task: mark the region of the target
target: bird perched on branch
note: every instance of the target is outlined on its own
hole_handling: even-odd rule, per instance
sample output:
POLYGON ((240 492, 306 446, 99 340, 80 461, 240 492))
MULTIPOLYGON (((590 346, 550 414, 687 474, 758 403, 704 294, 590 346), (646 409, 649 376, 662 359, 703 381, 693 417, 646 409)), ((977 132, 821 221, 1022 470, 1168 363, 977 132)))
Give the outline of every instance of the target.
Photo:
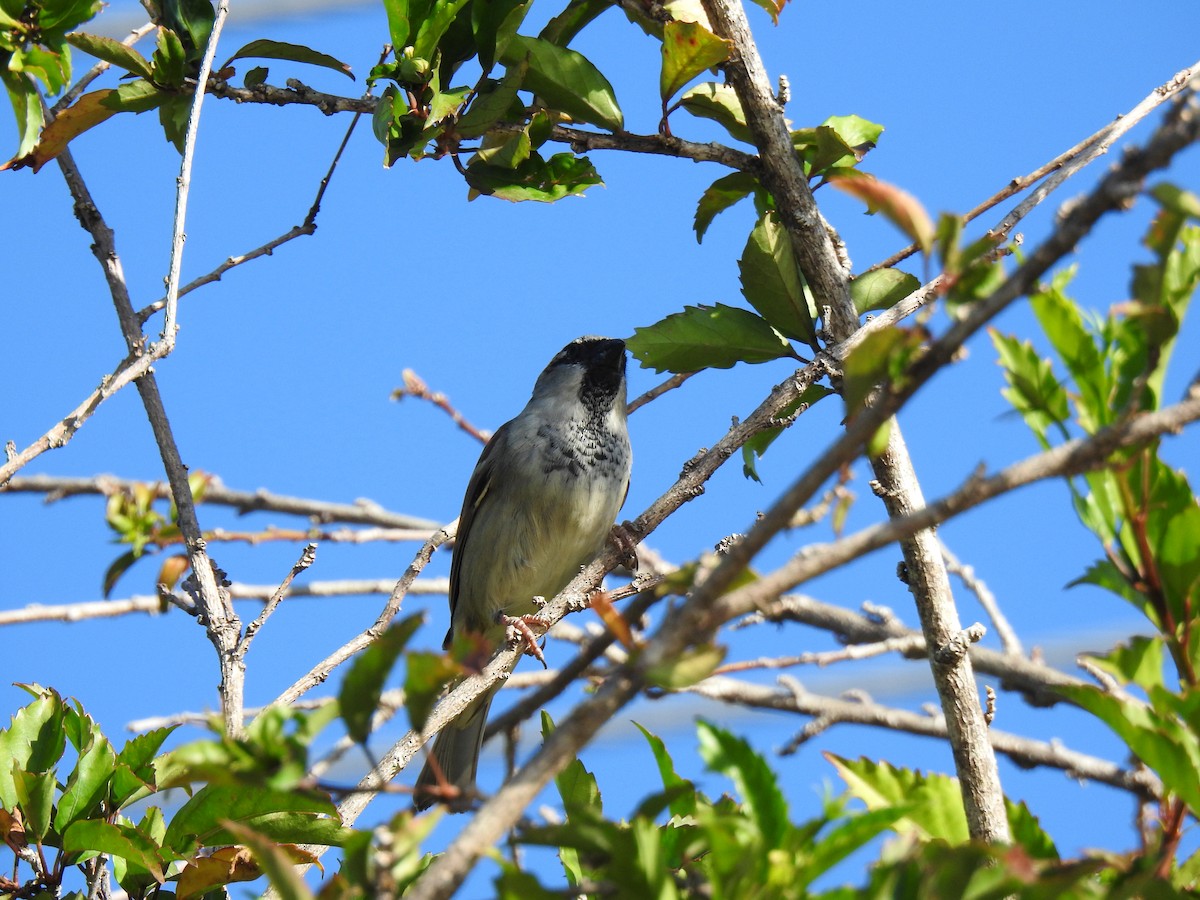
MULTIPOLYGON (((565 346, 538 377, 530 401, 516 417, 499 428, 485 447, 469 481, 460 516, 450 575, 449 596, 451 624, 444 646, 448 650, 456 637, 480 636, 492 650, 504 643, 507 627, 537 612, 533 597, 552 598, 602 550, 628 489, 632 457, 626 423, 625 343, 618 339, 584 336, 565 346)), ((440 732, 414 788, 415 805, 421 810, 448 796, 446 786, 457 788, 461 799, 472 795, 485 725, 495 686, 440 732)))

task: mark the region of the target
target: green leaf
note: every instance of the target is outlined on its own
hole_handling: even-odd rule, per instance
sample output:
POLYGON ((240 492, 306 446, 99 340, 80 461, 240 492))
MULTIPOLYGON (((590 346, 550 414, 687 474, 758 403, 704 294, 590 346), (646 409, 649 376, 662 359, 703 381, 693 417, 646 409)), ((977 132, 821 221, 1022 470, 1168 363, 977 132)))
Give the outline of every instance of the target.
POLYGON ((0 807, 11 809, 18 805, 19 799, 14 779, 14 770, 35 773, 52 772, 65 750, 66 736, 64 725, 65 708, 61 697, 50 689, 14 714, 8 728, 0 733, 0 807))
POLYGON ((163 0, 162 9, 164 20, 168 27, 183 39, 185 45, 189 51, 188 58, 196 61, 202 56, 205 49, 215 21, 215 10, 210 0, 163 0))
POLYGON ((1177 794, 1193 809, 1200 809, 1200 739, 1195 732, 1173 717, 1163 716, 1150 707, 1131 698, 1115 696, 1088 685, 1055 688, 1070 701, 1094 714, 1119 736, 1141 760, 1158 774, 1167 789, 1177 794))
POLYGON ((730 53, 731 43, 725 39, 719 38, 699 23, 670 21, 663 26, 662 63, 660 78, 660 93, 664 106, 684 85, 703 72, 727 60, 730 53))
POLYGON ((150 874, 160 884, 165 881, 164 869, 165 859, 158 844, 150 835, 135 827, 124 824, 113 824, 100 819, 88 819, 73 822, 63 834, 63 851, 77 853, 96 852, 108 854, 132 862, 150 874))
POLYGON ((565 197, 583 193, 587 188, 604 183, 587 157, 577 157, 570 153, 558 153, 548 159, 533 151, 527 159, 514 170, 479 163, 469 166, 466 171, 466 178, 472 190, 471 200, 477 195, 487 195, 514 202, 525 201, 554 202, 565 197))
POLYGON ((410 46, 410 37, 413 33, 412 24, 409 17, 409 0, 382 0, 388 21, 390 41, 398 56, 406 47, 410 46))
POLYGON ((181 855, 189 855, 194 846, 209 847, 236 843, 225 824, 230 821, 250 827, 279 842, 337 844, 347 836, 332 801, 326 796, 304 791, 281 791, 246 785, 208 785, 197 791, 175 814, 168 826, 162 845, 181 855))
POLYGON ((1025 802, 1017 803, 1005 798, 1006 813, 1014 843, 1021 847, 1034 859, 1047 860, 1059 860, 1059 854, 1053 840, 1045 831, 1038 820, 1029 809, 1025 802))
POLYGON ((700 754, 709 768, 726 776, 734 783, 757 828, 769 847, 780 847, 790 826, 787 805, 774 773, 768 763, 743 740, 732 733, 702 719, 697 722, 700 754))
POLYGON ((108 786, 116 764, 116 756, 110 743, 97 728, 93 728, 80 752, 74 769, 69 777, 58 804, 54 822, 57 831, 62 832, 76 820, 97 816, 108 792, 108 786))
POLYGON ((810 882, 829 870, 871 841, 884 831, 893 827, 905 814, 905 810, 897 807, 879 809, 854 815, 820 835, 820 839, 814 843, 811 853, 804 866, 805 880, 810 882))
POLYGON ((103 106, 116 112, 129 112, 140 113, 157 108, 169 95, 161 91, 152 84, 143 79, 123 84, 100 101, 103 106))
POLYGON ((1113 412, 1109 407, 1106 365, 1093 337, 1086 328, 1079 308, 1065 295, 1065 290, 1074 273, 1072 268, 1055 274, 1049 286, 1030 296, 1031 306, 1044 332, 1069 372, 1079 392, 1077 409, 1081 426, 1090 433, 1110 422, 1113 412))
MULTIPOLYGON (((101 0, 48 0, 43 0, 35 5, 41 7, 38 19, 38 25, 44 37, 48 34, 72 29, 94 17, 105 5, 101 0)), ((19 3, 13 2, 13 8, 20 9, 19 3)))
POLYGON ((650 747, 655 759, 665 791, 673 793, 668 807, 673 815, 680 817, 694 815, 697 808, 697 795, 691 782, 684 779, 677 774, 673 761, 663 741, 638 723, 633 724, 641 731, 650 747), (675 793, 679 788, 690 787, 692 791, 685 793, 675 793))
POLYGON ((9 69, 14 72, 23 72, 40 80, 50 95, 57 95, 69 80, 71 71, 69 48, 61 41, 55 41, 56 47, 31 45, 14 52, 8 62, 9 69))
POLYGON ((1057 425, 1061 429, 1069 417, 1068 399, 1065 389, 1054 375, 1050 359, 1041 359, 1030 342, 1003 335, 995 329, 988 329, 1009 387, 1002 391, 1003 395, 1022 416, 1044 447, 1049 447, 1046 434, 1050 426, 1057 425))
POLYGON ((287 60, 327 68, 355 79, 348 64, 344 63, 332 56, 312 49, 307 46, 265 39, 253 40, 239 49, 216 71, 223 70, 237 59, 252 58, 287 60))
POLYGON ((79 32, 73 32, 66 35, 66 39, 70 44, 95 57, 145 78, 150 78, 152 74, 150 63, 136 50, 110 37, 79 32))
MULTIPOLYGON (((478 60, 485 73, 491 70, 494 65, 497 53, 502 52, 523 22, 533 0, 493 0, 488 3, 475 3, 471 5, 472 25, 478 60)), ((556 41, 544 32, 539 36, 565 47, 567 42, 556 41)))
POLYGON ((1168 209, 1188 218, 1200 219, 1200 195, 1181 189, 1175 185, 1163 182, 1154 186, 1149 192, 1158 202, 1168 209))
POLYGON ((913 275, 896 269, 886 268, 867 272, 854 278, 850 283, 850 291, 856 310, 860 315, 869 311, 889 309, 901 300, 908 296, 920 287, 920 280, 913 275))
POLYGON ((465 138, 479 137, 485 133, 497 122, 511 114, 515 104, 519 106, 517 94, 527 70, 524 65, 517 65, 509 68, 502 80, 498 82, 488 80, 485 84, 491 90, 479 92, 471 103, 466 113, 461 116, 456 124, 455 129, 459 135, 465 138))
POLYGON ((419 58, 434 60, 439 45, 453 21, 468 0, 434 0, 432 7, 420 25, 413 43, 414 55, 419 58))
POLYGON ((13 157, 3 168, 10 168, 29 154, 37 143, 39 134, 44 122, 40 99, 34 84, 28 76, 18 72, 13 72, 0 68, 0 78, 4 81, 14 112, 19 135, 18 147, 13 157))
POLYGON ((884 129, 882 125, 877 124, 856 115, 831 116, 821 124, 831 129, 840 137, 843 142, 852 148, 859 151, 860 157, 862 152, 875 146, 884 129))
POLYGON ((360 654, 343 680, 338 696, 340 711, 350 737, 358 743, 365 743, 371 731, 371 720, 378 706, 383 687, 400 653, 424 620, 424 614, 415 614, 393 625, 360 654))
POLYGON ((695 216, 694 225, 697 241, 700 244, 710 224, 717 215, 735 204, 760 187, 756 177, 746 172, 733 172, 714 181, 704 192, 700 198, 695 216))
POLYGON ((956 779, 936 773, 925 774, 895 767, 886 762, 875 763, 863 758, 853 762, 826 752, 825 758, 831 762, 846 782, 851 795, 863 801, 870 810, 897 808, 904 810, 903 827, 895 828, 899 834, 914 833, 924 840, 941 839, 953 844, 966 843, 970 838, 960 790, 956 779))
POLYGON ((49 830, 52 821, 54 797, 57 785, 56 776, 54 771, 36 773, 25 771, 14 766, 12 774, 27 837, 36 842, 42 842, 49 830))
POLYGON ((1120 644, 1106 654, 1100 655, 1089 654, 1088 658, 1099 667, 1113 675, 1125 684, 1133 683, 1147 690, 1152 687, 1164 687, 1163 677, 1164 645, 1161 637, 1132 636, 1127 643, 1120 644))
POLYGON ((873 332, 851 351, 844 362, 843 392, 848 417, 856 414, 876 387, 889 380, 899 385, 910 362, 923 344, 923 335, 918 331, 894 327, 873 332))
POLYGON ((515 169, 528 159, 532 151, 530 136, 524 131, 518 132, 502 132, 486 135, 475 157, 478 162, 490 166, 508 169, 515 169))
MULTIPOLYGON (((757 470, 756 458, 762 458, 768 448, 783 431, 785 426, 779 425, 759 432, 748 440, 742 447, 743 463, 743 472, 745 476, 761 483, 757 470)), ((835 393, 833 390, 821 384, 812 384, 794 401, 780 411, 778 419, 787 419, 805 410, 825 397, 835 393)))
POLYGON ((463 666, 447 655, 423 651, 415 651, 407 654, 407 661, 404 688, 405 704, 412 728, 417 731, 422 730, 431 712, 446 685, 464 672, 463 666))
POLYGON ((711 645, 703 645, 687 649, 677 656, 647 670, 645 674, 647 680, 650 684, 668 690, 678 690, 691 686, 711 675, 724 658, 727 648, 711 645))
POLYGON ((688 306, 681 312, 670 315, 651 326, 639 327, 627 342, 630 350, 644 368, 653 368, 659 372, 693 372, 708 368, 729 368, 738 362, 759 363, 785 357, 795 357, 788 340, 759 316, 747 310, 720 304, 713 306, 688 306))
POLYGON ((173 95, 167 94, 158 107, 160 123, 164 131, 164 137, 182 154, 186 137, 187 124, 189 119, 192 105, 192 98, 185 95, 173 95))
POLYGON ((529 67, 522 84, 523 88, 532 92, 550 107, 566 113, 576 120, 599 125, 612 131, 623 131, 623 116, 610 83, 582 54, 537 38, 514 35, 499 58, 507 66, 519 65, 526 60, 529 67))
POLYGON ((733 138, 748 143, 753 143, 753 138, 747 125, 744 112, 733 88, 725 84, 713 83, 704 83, 689 89, 680 100, 681 106, 693 115, 715 121, 726 129, 733 138))
MULTIPOLYGON (((556 775, 555 780, 568 820, 583 818, 589 822, 603 817, 603 807, 601 795, 595 775, 586 768, 577 757, 556 775)), ((555 726, 549 714, 543 710, 541 714, 541 726, 543 743, 553 733, 555 726)))
POLYGON ((786 336, 816 347, 815 323, 816 310, 810 307, 792 251, 791 238, 773 211, 759 219, 750 235, 739 262, 739 271, 743 294, 751 305, 772 326, 786 336))

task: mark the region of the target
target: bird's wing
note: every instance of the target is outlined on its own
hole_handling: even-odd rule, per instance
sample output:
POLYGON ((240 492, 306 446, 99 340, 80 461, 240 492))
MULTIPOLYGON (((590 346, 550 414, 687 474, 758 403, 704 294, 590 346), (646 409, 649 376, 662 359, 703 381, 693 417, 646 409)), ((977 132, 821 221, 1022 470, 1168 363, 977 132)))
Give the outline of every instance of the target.
POLYGON ((451 628, 445 639, 444 649, 449 649, 453 635, 453 626, 458 598, 461 564, 469 542, 471 526, 478 508, 491 489, 497 461, 500 457, 502 447, 507 443, 510 423, 506 423, 495 432, 484 449, 469 481, 460 515, 455 545, 453 550, 449 582, 449 602, 451 617, 451 628))

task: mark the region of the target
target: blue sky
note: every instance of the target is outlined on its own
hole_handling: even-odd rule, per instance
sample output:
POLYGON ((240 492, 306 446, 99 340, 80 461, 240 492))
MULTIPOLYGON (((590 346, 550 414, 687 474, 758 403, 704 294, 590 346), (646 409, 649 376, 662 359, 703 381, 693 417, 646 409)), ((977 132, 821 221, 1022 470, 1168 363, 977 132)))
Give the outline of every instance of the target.
MULTIPOLYGON (((690 227, 699 193, 724 171, 710 164, 599 152, 591 154, 607 185, 553 206, 466 199, 465 184, 446 160, 381 166, 382 149, 362 122, 327 195, 317 231, 182 301, 178 350, 157 371, 185 462, 234 486, 344 502, 366 496, 390 509, 438 520, 453 519, 479 448, 432 407, 388 398, 409 366, 480 426, 494 428, 521 409, 539 370, 564 343, 583 332, 626 336, 689 303, 741 303, 736 264, 753 218, 748 204, 719 216, 700 246, 690 227)), ((983 16, 973 4, 867 2, 841 14, 794 2, 775 29, 757 7, 749 11, 771 74, 787 73, 793 90, 788 115, 799 126, 854 112, 887 127, 863 167, 915 194, 931 212, 964 210, 1094 132, 1195 59, 1190 3, 1072 5, 1017 2, 983 16)), ((0 438, 24 447, 82 399, 125 353, 110 302, 57 170, 0 176, 0 237, 6 276, 0 438)), ((305 108, 254 107, 206 101, 187 229, 185 282, 301 221, 348 122, 305 108)), ((1140 620, 1118 600, 1091 589, 1063 589, 1098 554, 1057 483, 1029 488, 944 526, 942 537, 991 586, 1026 644, 1061 649, 1064 666, 1078 649, 1100 649, 1140 620)), ((171 615, 8 629, 2 682, 37 681, 79 698, 112 735, 142 716, 214 707, 217 672, 212 649, 192 620, 171 615)), ((159 298, 167 263, 177 159, 152 115, 117 117, 74 144, 76 159, 116 236, 136 306, 159 298)), ((995 469, 1035 451, 1035 442, 998 394, 1003 382, 987 337, 976 338, 966 359, 921 391, 900 416, 927 498, 952 490, 981 462, 995 469)), ((0 496, 0 608, 98 599, 102 572, 115 556, 99 499, 75 499, 44 507, 35 496, 0 496)), ((790 369, 779 363, 702 374, 631 419, 635 478, 623 516, 634 517, 672 483, 681 464, 751 409, 790 369)), ((685 769, 714 794, 728 788, 696 762, 691 717, 704 713, 772 752, 804 724, 793 716, 748 714, 684 700, 637 703, 585 757, 614 811, 629 810, 655 783, 648 750, 627 724, 631 718, 664 735, 685 769)), ((748 524, 837 433, 840 409, 830 400, 809 412, 759 463, 764 485, 745 481, 735 460, 648 541, 669 560, 683 562, 748 524)), ((372 3, 272 19, 240 18, 237 4, 221 45, 229 51, 259 36, 309 45, 352 64, 357 83, 318 69, 272 64, 271 82, 294 76, 322 90, 357 95, 387 36, 383 11, 372 3)), ((262 632, 249 659, 248 702, 265 702, 375 617, 379 597, 287 603, 262 632)), ((1076 785, 1059 772, 1022 772, 1002 762, 1007 792, 1030 803, 1064 850, 1132 847, 1131 803, 1100 785, 1076 785)), ((44 455, 21 473, 159 479, 162 466, 134 391, 110 400, 66 448, 44 455)), ((934 742, 844 726, 778 765, 797 814, 816 812, 821 783, 834 777, 819 750, 949 771, 949 751, 934 742)), ((658 123, 658 45, 611 11, 575 44, 610 77, 631 131, 652 132, 658 123)), ((1073 295, 1095 310, 1125 298, 1152 204, 1141 200, 1127 216, 1107 217, 1081 247, 1073 295)), ((864 682, 879 700, 915 708, 934 696, 918 664, 888 660, 858 667, 795 672, 809 688, 833 693, 864 682)), ((890 549, 803 588, 808 594, 855 609, 865 600, 888 605, 915 625, 890 549)), ((1088 718, 1062 710, 1034 711, 1002 694, 998 726, 1120 760, 1120 746, 1088 718)), ((396 578, 414 546, 324 544, 307 579, 396 578)), ((848 198, 821 191, 821 208, 840 231, 859 270, 906 242, 848 198)), ((277 583, 300 552, 296 545, 218 545, 214 557, 239 582, 277 583)), ((731 657, 829 647, 827 636, 795 627, 731 636, 731 657)), ((1020 227, 1030 247, 1046 234, 1056 206, 1096 182, 1104 161, 1075 179, 1020 227)), ((1175 399, 1200 366, 1195 315, 1185 325, 1166 395, 1175 399)), ((829 538, 826 524, 776 540, 759 567, 777 564, 806 542, 829 538)), ((293 524, 277 514, 244 519, 202 506, 204 528, 293 524)), ((1166 440, 1164 454, 1196 479, 1196 433, 1166 440)), ((443 598, 411 598, 405 611, 428 606, 432 622, 420 638, 436 647, 446 626, 443 598)), ((858 466, 851 528, 882 516, 858 466)), ((156 564, 147 561, 124 577, 114 596, 152 593, 156 564)), ((1169 179, 1194 191, 1200 184, 1200 152, 1182 154, 1169 179)), ((997 320, 997 329, 1032 337, 1031 317, 1020 303, 997 320)), ((676 135, 709 141, 719 135, 680 111, 671 120, 676 135)), ((630 366, 632 396, 659 382, 653 373, 630 366)), ((138 4, 121 0, 101 17, 137 16, 138 4)), ((498 783, 499 756, 484 762, 483 787, 498 783)), ((963 619, 983 618, 970 596, 959 592, 963 619)), ((25 695, 2 685, 4 708, 15 709, 25 695)), ((445 574, 449 557, 440 553, 430 573, 445 574)))

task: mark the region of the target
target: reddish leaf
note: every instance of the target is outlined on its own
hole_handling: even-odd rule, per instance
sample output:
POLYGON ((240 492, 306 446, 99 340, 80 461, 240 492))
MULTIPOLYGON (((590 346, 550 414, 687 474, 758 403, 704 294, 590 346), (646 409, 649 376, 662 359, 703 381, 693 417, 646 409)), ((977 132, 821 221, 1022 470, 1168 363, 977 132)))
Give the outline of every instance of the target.
POLYGON ((847 173, 830 177, 829 182, 841 190, 863 201, 867 205, 869 213, 881 212, 921 247, 922 251, 928 254, 932 247, 935 231, 932 221, 922 205, 911 195, 897 186, 881 181, 868 173, 847 173))

